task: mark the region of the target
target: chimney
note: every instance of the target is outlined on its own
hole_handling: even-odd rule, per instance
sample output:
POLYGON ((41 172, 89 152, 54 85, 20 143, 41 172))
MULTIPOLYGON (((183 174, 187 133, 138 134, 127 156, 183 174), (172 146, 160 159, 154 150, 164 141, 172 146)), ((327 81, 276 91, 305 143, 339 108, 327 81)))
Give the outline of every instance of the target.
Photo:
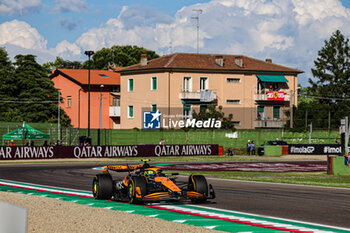
POLYGON ((225 66, 224 65, 224 61, 223 56, 218 56, 220 55, 216 56, 215 57, 215 64, 221 67, 225 66))
POLYGON ((147 58, 147 54, 142 54, 140 60, 140 64, 141 68, 142 66, 146 66, 148 63, 147 58))
POLYGON ((243 59, 240 55, 239 57, 236 57, 235 60, 235 64, 241 68, 243 68, 243 59))
POLYGON ((272 63, 272 59, 270 58, 266 58, 265 62, 266 60, 266 63, 272 63))

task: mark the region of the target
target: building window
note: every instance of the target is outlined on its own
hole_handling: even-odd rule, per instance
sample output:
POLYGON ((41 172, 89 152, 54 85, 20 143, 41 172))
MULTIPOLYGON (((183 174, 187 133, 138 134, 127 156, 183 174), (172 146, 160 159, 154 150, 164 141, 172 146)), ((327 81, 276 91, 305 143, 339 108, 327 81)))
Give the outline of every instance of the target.
POLYGON ((278 120, 281 119, 281 107, 279 106, 273 106, 273 116, 274 120, 278 120))
POLYGON ((151 106, 151 110, 152 112, 156 112, 157 110, 157 105, 156 104, 152 104, 151 106))
POLYGON ((187 119, 190 118, 191 118, 191 105, 186 104, 184 105, 183 106, 183 118, 187 119))
POLYGON ((67 106, 69 109, 72 105, 72 97, 71 96, 67 96, 67 106))
POLYGON ((233 105, 237 105, 241 104, 241 101, 239 100, 231 100, 229 99, 225 101, 227 102, 225 103, 233 105))
POLYGON ((227 78, 227 83, 241 83, 241 79, 239 78, 227 78))
POLYGON ((157 77, 152 77, 151 80, 151 90, 157 90, 157 77))
POLYGON ((192 91, 192 78, 190 77, 184 77, 183 82, 183 90, 184 92, 188 92, 192 91))
POLYGON ((241 124, 241 122, 239 121, 233 121, 233 125, 236 126, 240 126, 241 124))
POLYGON ((263 120, 265 115, 265 107, 263 106, 257 106, 257 119, 259 120, 263 120))
POLYGON ((133 118, 134 116, 134 110, 133 106, 128 106, 128 118, 133 118))
POLYGON ((200 90, 207 90, 209 87, 209 81, 207 77, 200 77, 200 90))
POLYGON ((113 106, 120 106, 120 98, 116 96, 113 96, 113 106))
POLYGON ((133 92, 134 90, 134 80, 132 79, 128 79, 128 92, 133 92))

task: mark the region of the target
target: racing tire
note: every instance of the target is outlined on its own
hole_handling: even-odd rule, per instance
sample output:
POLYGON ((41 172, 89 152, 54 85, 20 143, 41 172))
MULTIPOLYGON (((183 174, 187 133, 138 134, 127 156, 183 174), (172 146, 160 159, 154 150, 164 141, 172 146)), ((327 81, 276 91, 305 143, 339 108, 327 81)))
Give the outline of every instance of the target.
POLYGON ((143 202, 137 197, 136 196, 136 187, 140 187, 141 195, 141 197, 145 196, 147 193, 147 184, 146 179, 142 176, 138 176, 131 178, 128 185, 127 194, 129 199, 129 203, 131 204, 135 204, 141 202, 143 202))
POLYGON ((189 177, 188 186, 188 190, 190 191, 194 191, 200 193, 204 195, 204 198, 195 198, 191 199, 192 202, 197 203, 203 203, 207 200, 208 192, 208 185, 205 177, 201 175, 192 175, 189 177))
POLYGON ((92 189, 93 195, 95 199, 107 200, 112 198, 113 193, 113 180, 110 174, 98 174, 93 178, 92 189))

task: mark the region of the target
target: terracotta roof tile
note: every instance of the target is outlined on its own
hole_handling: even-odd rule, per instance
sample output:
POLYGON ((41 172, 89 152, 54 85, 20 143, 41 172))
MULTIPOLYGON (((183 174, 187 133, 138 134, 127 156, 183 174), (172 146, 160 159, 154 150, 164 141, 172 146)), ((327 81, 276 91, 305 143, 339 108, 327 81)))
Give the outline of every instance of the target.
POLYGON ((303 71, 287 67, 245 56, 239 55, 206 54, 173 53, 175 54, 166 55, 156 59, 149 60, 147 66, 141 66, 138 64, 126 67, 119 70, 123 75, 123 72, 134 71, 145 71, 155 69, 189 69, 198 70, 198 69, 218 71, 259 71, 282 72, 303 73, 303 71), (215 63, 215 58, 219 56, 224 59, 224 66, 222 67, 215 63), (239 67, 235 62, 235 58, 239 58, 243 59, 243 67, 239 67))
MULTIPOLYGON (((107 70, 90 70, 90 84, 93 85, 120 85, 120 74, 113 71, 107 70)), ((82 85, 87 85, 88 83, 88 70, 86 69, 58 69, 53 71, 53 73, 50 77, 51 79, 55 77, 59 74, 63 74, 69 77, 82 85)))

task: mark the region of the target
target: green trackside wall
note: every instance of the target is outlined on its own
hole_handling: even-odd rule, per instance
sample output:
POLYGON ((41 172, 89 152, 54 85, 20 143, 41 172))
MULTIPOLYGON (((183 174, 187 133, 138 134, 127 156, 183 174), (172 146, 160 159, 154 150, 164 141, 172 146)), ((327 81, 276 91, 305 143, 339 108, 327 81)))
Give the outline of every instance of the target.
MULTIPOLYGON (((290 144, 307 144, 309 140, 308 132, 291 132, 280 129, 270 129, 242 130, 238 130, 238 138, 229 138, 224 135, 234 133, 229 130, 144 130, 140 129, 120 130, 102 129, 100 132, 100 145, 127 145, 150 144, 158 144, 161 139, 164 139, 166 144, 218 144, 227 148, 232 148, 240 150, 244 153, 247 141, 250 140, 255 142, 256 148, 268 141, 277 139, 286 141, 290 144)), ((312 134, 312 144, 333 144, 336 138, 340 141, 339 130, 330 130, 318 131, 314 130, 312 134)), ((61 138, 65 145, 78 145, 78 136, 87 136, 87 129, 67 128, 61 128, 61 138)), ((26 122, 28 124, 42 132, 50 134, 50 142, 56 142, 58 137, 57 124, 32 123, 26 122)), ((16 129, 21 123, 12 123, 0 122, 0 136, 16 129)), ((91 136, 93 144, 97 146, 98 136, 98 129, 91 129, 91 136)), ((43 141, 37 140, 34 145, 42 145, 43 141)), ((16 143, 21 145, 21 142, 16 143)))
MULTIPOLYGON (((270 140, 276 140, 277 137, 280 140, 284 140, 291 144, 307 144, 309 139, 308 133, 283 132, 280 130, 238 130, 238 138, 229 138, 224 135, 228 134, 232 134, 232 131, 226 130, 191 130, 187 132, 183 130, 113 130, 110 135, 111 143, 116 144, 125 145, 127 144, 158 143, 162 138, 165 139, 165 143, 172 144, 218 144, 227 147, 245 147, 248 140, 254 141, 257 147, 270 140)), ((333 144, 336 138, 340 140, 339 131, 315 131, 312 135, 312 144, 333 144)))
POLYGON ((334 156, 333 158, 332 165, 333 175, 350 175, 350 169, 349 165, 345 165, 344 160, 344 156, 334 156))
POLYGON ((265 145, 264 148, 264 155, 269 156, 281 156, 282 154, 282 146, 273 146, 265 145))

